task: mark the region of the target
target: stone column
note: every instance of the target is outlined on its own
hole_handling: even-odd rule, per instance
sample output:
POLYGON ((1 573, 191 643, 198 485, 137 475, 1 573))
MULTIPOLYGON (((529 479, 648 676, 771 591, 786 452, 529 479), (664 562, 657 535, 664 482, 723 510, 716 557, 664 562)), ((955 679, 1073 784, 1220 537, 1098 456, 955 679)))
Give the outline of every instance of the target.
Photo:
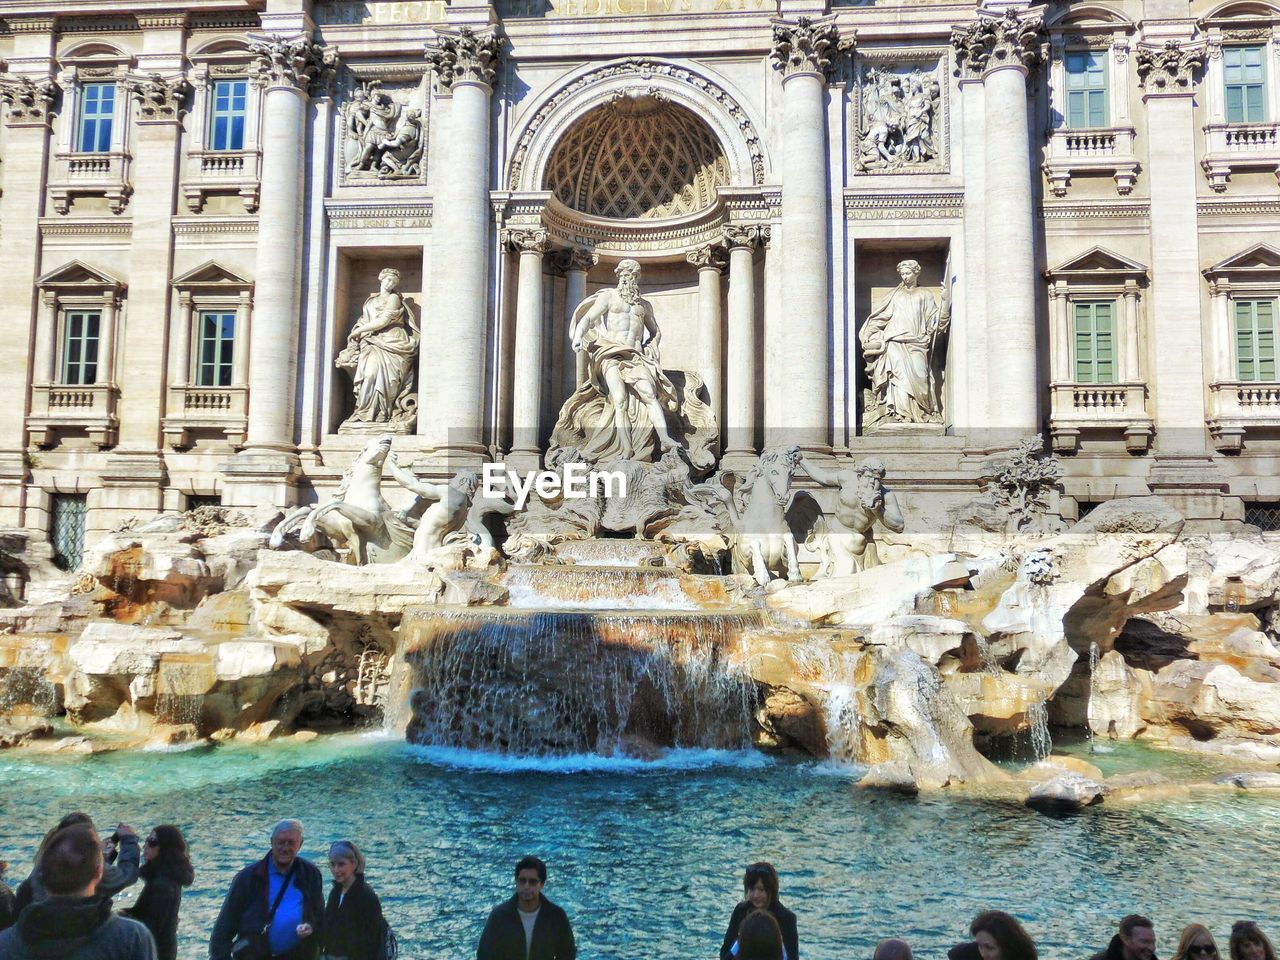
MULTIPOLYGON (((586 297, 586 281, 588 272, 598 261, 598 256, 583 249, 570 250, 565 270, 566 286, 564 328, 566 332, 570 329, 574 312, 586 297)), ((571 395, 586 378, 586 358, 584 354, 574 351, 573 382, 567 385, 566 395, 571 395)))
POLYGON ((772 331, 766 346, 767 361, 778 366, 780 375, 769 380, 790 387, 784 395, 765 397, 767 444, 798 444, 808 451, 830 452, 831 387, 830 380, 830 185, 828 179, 826 80, 842 47, 834 20, 800 17, 794 25, 774 22, 771 62, 782 74, 783 145, 781 222, 788 322, 784 329, 772 331))
POLYGON ((233 346, 232 386, 237 387, 246 386, 249 366, 249 345, 252 333, 250 326, 250 316, 252 304, 251 295, 244 291, 239 298, 235 320, 235 338, 233 346))
POLYGON ((294 438, 294 414, 297 397, 297 348, 301 315, 302 249, 308 102, 312 90, 328 87, 337 73, 337 50, 317 45, 306 34, 293 37, 274 35, 252 42, 256 83, 264 88, 261 187, 255 281, 255 312, 249 358, 247 448, 223 468, 227 479, 222 501, 229 506, 273 505, 286 507, 292 501, 298 463, 294 438))
POLYGON ((116 335, 116 324, 119 302, 114 292, 107 296, 102 305, 99 333, 99 351, 97 376, 99 384, 114 384, 114 371, 116 354, 119 348, 116 335))
POLYGON ((962 308, 954 311, 949 336, 949 399, 952 405, 947 414, 957 434, 966 437, 978 451, 985 447, 980 435, 986 426, 989 387, 985 287, 986 260, 985 247, 985 156, 986 152, 984 90, 980 76, 961 77, 959 84, 961 152, 964 175, 963 263, 959 278, 962 296, 962 308))
MULTIPOLYGON (((170 356, 170 383, 175 386, 183 386, 192 383, 191 338, 194 316, 193 299, 190 291, 184 290, 179 293, 179 315, 172 331, 172 348, 170 356)), ((238 347, 242 334, 237 324, 235 346, 238 347)))
MULTIPOLYGON (((41 232, 39 226, 46 193, 51 110, 58 88, 49 75, 55 34, 53 17, 26 18, 14 17, 6 21, 14 34, 9 52, 9 73, 0 74, 0 96, 7 133, 0 212, 0 272, 6 292, 0 299, 0 367, 8 374, 0 380, 0 408, 7 412, 0 420, 0 525, 46 529, 48 519, 43 512, 26 511, 23 488, 28 474, 25 458, 27 443, 25 419, 30 401, 28 370, 31 362, 32 329, 37 313, 36 280, 39 274, 41 232)), ((55 362, 54 343, 48 343, 48 364, 34 372, 35 380, 50 376, 55 362)))
POLYGON ((49 384, 55 382, 58 358, 56 349, 58 337, 57 322, 57 294, 51 290, 43 290, 40 295, 40 309, 36 329, 35 355, 32 377, 34 383, 49 384))
POLYGON ((488 269, 490 256, 491 212, 489 187, 491 96, 502 43, 496 29, 474 30, 465 26, 455 33, 440 33, 436 44, 427 50, 440 87, 453 93, 433 208, 433 247, 429 311, 439 344, 448 345, 431 371, 430 416, 418 419, 438 453, 451 460, 476 463, 486 455, 484 420, 486 386, 484 377, 488 311, 488 269))
POLYGON ((1070 366, 1071 353, 1070 338, 1070 307, 1066 294, 1065 286, 1060 282, 1052 285, 1050 289, 1050 332, 1051 354, 1051 378, 1055 384, 1071 382, 1072 377, 1070 366))
POLYGON ((985 191, 984 234, 986 269, 984 288, 990 371, 987 422, 990 446, 1011 447, 1024 437, 1039 431, 1041 398, 1037 376, 1036 289, 1032 168, 1028 121, 1027 77, 1042 59, 1042 18, 1008 9, 1001 15, 980 9, 976 22, 952 34, 961 75, 982 77, 985 145, 984 184, 985 191))
POLYGON ((698 315, 695 354, 695 371, 705 382, 711 408, 720 423, 724 419, 721 398, 721 346, 723 329, 721 276, 726 263, 723 250, 708 244, 687 254, 686 259, 698 268, 698 315))
POLYGON ((505 238, 509 247, 519 255, 515 327, 512 414, 512 459, 522 467, 536 468, 539 464, 541 448, 540 440, 541 402, 545 369, 543 295, 543 263, 548 237, 547 231, 542 229, 511 229, 505 238))
POLYGON ((1198 173, 1194 161, 1198 130, 1193 119, 1197 77, 1204 64, 1203 51, 1183 37, 1167 39, 1162 46, 1139 45, 1134 60, 1147 112, 1148 180, 1150 187, 1151 292, 1154 323, 1151 328, 1153 368, 1150 372, 1154 398, 1156 459, 1147 478, 1152 491, 1171 497, 1189 519, 1216 518, 1222 513, 1221 494, 1226 489, 1207 449, 1203 339, 1201 317, 1197 206, 1198 173))
POLYGON ((728 225, 723 232, 729 251, 728 319, 725 345, 724 408, 719 422, 724 461, 729 466, 749 464, 755 458, 755 415, 757 374, 756 353, 755 248, 768 237, 768 226, 728 225))
POLYGON ((1139 290, 1137 282, 1129 279, 1126 283, 1123 298, 1124 334, 1123 340, 1122 371, 1123 380, 1128 383, 1137 382, 1140 378, 1139 355, 1139 316, 1137 307, 1139 290))

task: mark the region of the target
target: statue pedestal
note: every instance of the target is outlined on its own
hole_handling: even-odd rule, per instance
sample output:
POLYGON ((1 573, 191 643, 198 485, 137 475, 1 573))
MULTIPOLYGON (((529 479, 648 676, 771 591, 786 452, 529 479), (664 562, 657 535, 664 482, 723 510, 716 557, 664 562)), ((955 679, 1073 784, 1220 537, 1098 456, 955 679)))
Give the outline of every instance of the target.
POLYGON ((347 420, 340 425, 337 432, 342 435, 375 436, 386 434, 397 435, 413 435, 414 431, 414 423, 376 422, 347 420))
POLYGON ((946 429, 943 423, 921 423, 884 421, 866 431, 866 436, 932 437, 944 436, 946 429))

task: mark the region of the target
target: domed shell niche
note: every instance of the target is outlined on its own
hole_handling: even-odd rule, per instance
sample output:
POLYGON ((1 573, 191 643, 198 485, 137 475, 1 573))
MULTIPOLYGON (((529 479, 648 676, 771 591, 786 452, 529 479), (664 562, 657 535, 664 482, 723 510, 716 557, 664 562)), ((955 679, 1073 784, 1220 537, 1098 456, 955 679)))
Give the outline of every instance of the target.
POLYGON ((730 184, 729 164, 720 143, 706 123, 686 107, 669 102, 658 93, 626 94, 581 116, 561 137, 544 176, 544 187, 569 209, 588 216, 618 220, 655 220, 691 215, 714 205, 717 187, 730 184))

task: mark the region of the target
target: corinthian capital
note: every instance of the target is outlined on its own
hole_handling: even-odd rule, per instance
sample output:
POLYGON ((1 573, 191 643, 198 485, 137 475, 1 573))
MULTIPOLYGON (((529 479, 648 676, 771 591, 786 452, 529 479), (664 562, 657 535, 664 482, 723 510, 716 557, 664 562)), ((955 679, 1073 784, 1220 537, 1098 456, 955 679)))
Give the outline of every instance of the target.
POLYGON ((34 80, 28 77, 0 75, 0 97, 9 107, 6 123, 11 126, 45 125, 49 123, 51 110, 58 87, 51 78, 46 77, 34 80))
POLYGON ((700 269, 705 268, 719 270, 723 270, 726 264, 722 249, 715 245, 704 245, 686 253, 686 261, 700 269))
POLYGON ((981 77, 991 70, 1004 66, 1019 65, 1029 70, 1034 69, 1044 58, 1043 20, 1039 14, 1020 14, 1010 9, 999 15, 980 10, 976 21, 965 26, 953 28, 951 42, 956 51, 957 68, 962 77, 981 77))
POLYGON ((253 65, 256 83, 269 87, 288 86, 310 93, 326 94, 331 87, 338 69, 338 56, 336 47, 319 45, 306 36, 290 38, 279 35, 255 39, 249 46, 257 58, 253 65))
POLYGON ((127 87, 138 96, 140 105, 139 123, 177 121, 185 112, 184 101, 192 86, 183 76, 167 78, 155 73, 145 76, 129 76, 125 81, 127 87))
POLYGON ((828 78, 840 56, 853 51, 854 39, 841 40, 840 33, 833 20, 827 18, 816 20, 801 16, 794 25, 779 21, 773 23, 773 41, 770 60, 774 68, 782 71, 784 78, 800 73, 817 73, 828 78))
POLYGON ((1161 47, 1139 46, 1135 55, 1136 69, 1140 86, 1152 93, 1174 93, 1189 92, 1195 85, 1195 74, 1204 66, 1204 50, 1200 47, 1184 47, 1179 41, 1170 39, 1161 47))
POLYGON ((508 247, 514 252, 531 252, 541 254, 546 252, 549 236, 548 231, 540 228, 513 228, 505 231, 504 240, 508 247))
POLYGON ((770 227, 766 224, 726 224, 723 228, 723 235, 725 243, 728 247, 747 247, 752 249, 768 242, 770 235, 770 227))
POLYGON ((455 34, 439 33, 436 43, 427 47, 427 59, 437 73, 440 85, 449 90, 458 82, 478 82, 492 87, 500 60, 502 38, 495 27, 477 31, 469 27, 463 27, 455 34))

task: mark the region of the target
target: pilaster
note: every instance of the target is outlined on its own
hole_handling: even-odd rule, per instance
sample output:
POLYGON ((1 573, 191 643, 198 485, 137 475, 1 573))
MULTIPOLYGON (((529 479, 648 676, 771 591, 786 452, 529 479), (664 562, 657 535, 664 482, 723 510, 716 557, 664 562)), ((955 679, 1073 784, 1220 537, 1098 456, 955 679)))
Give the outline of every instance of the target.
POLYGON ((542 229, 514 229, 506 232, 505 243, 518 257, 518 273, 514 353, 515 357, 512 414, 512 448, 508 462, 518 469, 535 468, 540 465, 541 443, 540 433, 543 380, 545 374, 543 272, 544 256, 547 250, 548 232, 542 229))
POLYGON ((720 431, 723 447, 722 465, 728 468, 745 468, 753 462, 757 452, 755 447, 757 391, 757 324, 755 250, 769 240, 770 229, 763 225, 727 225, 724 230, 724 238, 729 251, 728 319, 725 340, 724 407, 720 422, 720 431))

